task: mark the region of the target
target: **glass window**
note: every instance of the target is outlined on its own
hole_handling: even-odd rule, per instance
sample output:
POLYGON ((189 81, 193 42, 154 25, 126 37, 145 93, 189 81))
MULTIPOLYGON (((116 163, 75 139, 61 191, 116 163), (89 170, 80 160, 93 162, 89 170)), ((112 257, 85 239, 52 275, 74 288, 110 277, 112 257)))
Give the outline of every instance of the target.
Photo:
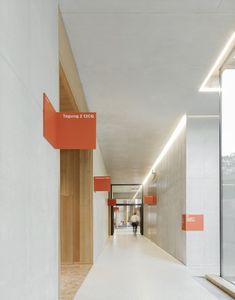
POLYGON ((221 74, 221 86, 222 90, 221 97, 221 153, 221 173, 222 195, 221 201, 222 211, 222 232, 221 247, 222 253, 221 274, 223 278, 235 284, 235 66, 231 68, 231 59, 234 59, 234 54, 221 74), (226 69, 228 65, 229 69, 226 69))

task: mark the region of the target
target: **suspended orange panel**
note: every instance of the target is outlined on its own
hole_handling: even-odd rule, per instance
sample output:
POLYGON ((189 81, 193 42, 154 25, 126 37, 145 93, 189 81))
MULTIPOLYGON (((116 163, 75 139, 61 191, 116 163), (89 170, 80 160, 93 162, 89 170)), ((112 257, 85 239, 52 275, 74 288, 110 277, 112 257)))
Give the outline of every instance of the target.
POLYGON ((110 176, 95 176, 94 179, 94 190, 95 192, 100 191, 105 191, 109 192, 110 190, 110 185, 111 183, 110 176))
POLYGON ((72 112, 67 112, 61 113, 55 111, 47 96, 44 93, 43 98, 43 113, 44 117, 43 124, 44 125, 43 132, 44 136, 53 147, 57 149, 83 149, 81 150, 96 149, 96 113, 90 112, 80 112, 76 113, 72 112))
POLYGON ((156 205, 157 203, 157 201, 156 196, 144 196, 144 204, 151 205, 156 205))
MULTIPOLYGON (((108 199, 107 203, 109 207, 110 206, 115 206, 116 205, 116 199, 108 199)), ((120 208, 116 207, 115 208, 115 210, 118 210, 120 208)))
POLYGON ((187 231, 204 231, 204 215, 200 215, 184 214, 182 216, 182 230, 187 231))

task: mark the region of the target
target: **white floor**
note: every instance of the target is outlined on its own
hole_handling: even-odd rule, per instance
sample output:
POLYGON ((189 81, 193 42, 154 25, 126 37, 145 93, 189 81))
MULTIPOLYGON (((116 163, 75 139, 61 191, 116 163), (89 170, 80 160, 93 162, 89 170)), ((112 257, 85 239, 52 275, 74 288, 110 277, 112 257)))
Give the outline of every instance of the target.
POLYGON ((140 235, 134 236, 130 231, 123 234, 121 231, 117 231, 114 238, 110 238, 105 249, 97 261, 92 268, 73 300, 169 300, 214 300, 219 298, 214 296, 196 281, 190 274, 187 268, 154 244, 144 237, 140 235))

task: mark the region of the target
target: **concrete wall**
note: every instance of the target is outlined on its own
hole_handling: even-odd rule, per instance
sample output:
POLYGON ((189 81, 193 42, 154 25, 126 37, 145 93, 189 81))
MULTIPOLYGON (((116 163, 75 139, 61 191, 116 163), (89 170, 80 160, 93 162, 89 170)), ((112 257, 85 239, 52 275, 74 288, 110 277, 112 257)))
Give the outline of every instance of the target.
POLYGON ((219 202, 219 117, 188 117, 187 124, 187 164, 186 162, 187 169, 186 208, 187 214, 204 214, 204 231, 191 231, 187 232, 187 264, 195 273, 199 275, 207 273, 219 274, 220 254, 219 211, 220 207, 219 202))
MULTIPOLYGON (((145 219, 144 229, 145 235, 166 251, 181 261, 186 263, 186 233, 181 230, 181 216, 185 210, 186 200, 186 154, 185 127, 156 169, 156 178, 149 181, 147 185, 152 190, 154 184, 157 193, 158 201, 157 205, 151 206, 145 205, 144 209, 145 215, 144 221, 145 219)), ((147 192, 147 188, 145 188, 145 195, 147 192)))
POLYGON ((43 92, 47 93, 56 109, 58 109, 58 45, 57 18, 58 12, 57 1, 53 0, 32 0, 12 1, 2 0, 0 4, 0 115, 1 122, 0 133, 0 243, 0 299, 17 300, 58 300, 58 232, 59 174, 59 160, 58 151, 54 150, 43 137, 43 128, 42 97, 43 92))
POLYGON ((217 117, 202 117, 187 117, 187 121, 186 128, 180 134, 156 169, 156 174, 155 178, 151 178, 145 188, 145 194, 151 192, 154 184, 158 198, 158 202, 156 206, 145 206, 145 235, 169 253, 190 267, 195 275, 203 275, 207 273, 219 274, 219 161, 219 122, 217 117), (204 231, 182 231, 181 226, 182 214, 203 214, 205 222, 204 231))
MULTIPOLYGON (((93 192, 93 239, 94 237, 93 244, 94 249, 93 253, 94 257, 94 263, 102 251, 104 247, 108 237, 108 208, 107 204, 108 192, 93 192)), ((97 149, 93 153, 93 176, 104 176, 108 175, 105 167, 101 151, 97 142, 97 149)))

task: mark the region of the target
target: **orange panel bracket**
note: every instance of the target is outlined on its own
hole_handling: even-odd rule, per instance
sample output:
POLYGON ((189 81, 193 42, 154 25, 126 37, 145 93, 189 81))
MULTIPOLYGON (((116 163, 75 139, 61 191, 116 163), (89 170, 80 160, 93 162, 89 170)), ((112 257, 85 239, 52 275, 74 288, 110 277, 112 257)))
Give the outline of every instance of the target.
POLYGON ((187 231, 203 231, 204 229, 204 215, 194 214, 183 214, 182 217, 182 230, 187 231))
POLYGON ((92 112, 80 112, 76 113, 72 112, 56 112, 48 98, 44 93, 43 95, 43 135, 52 146, 57 149, 81 149, 85 150, 92 149, 96 149, 96 113, 92 112))
POLYGON ((105 191, 109 192, 110 191, 110 187, 111 181, 110 176, 94 176, 94 190, 95 192, 100 191, 105 191))

